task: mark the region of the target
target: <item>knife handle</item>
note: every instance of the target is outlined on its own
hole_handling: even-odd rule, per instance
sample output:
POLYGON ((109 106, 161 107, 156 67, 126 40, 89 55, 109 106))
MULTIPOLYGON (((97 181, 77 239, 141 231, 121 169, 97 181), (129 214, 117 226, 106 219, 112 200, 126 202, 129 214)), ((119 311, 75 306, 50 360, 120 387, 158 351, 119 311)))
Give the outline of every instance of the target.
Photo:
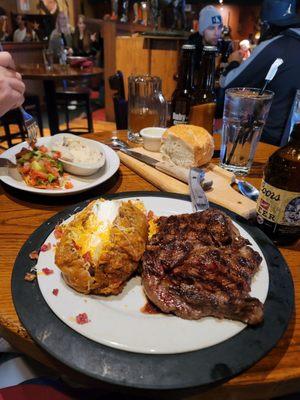
POLYGON ((189 170, 186 168, 181 167, 177 166, 174 164, 167 161, 159 161, 155 166, 156 169, 169 175, 183 182, 188 183, 189 174, 189 170))

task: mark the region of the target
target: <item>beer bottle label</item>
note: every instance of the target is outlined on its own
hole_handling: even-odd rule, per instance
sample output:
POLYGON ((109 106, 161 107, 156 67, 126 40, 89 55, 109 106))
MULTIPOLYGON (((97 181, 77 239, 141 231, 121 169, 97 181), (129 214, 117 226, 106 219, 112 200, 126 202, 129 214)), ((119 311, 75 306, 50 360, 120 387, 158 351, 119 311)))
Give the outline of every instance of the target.
POLYGON ((180 113, 173 112, 172 116, 173 124, 173 125, 182 124, 188 124, 188 115, 180 113))
POLYGON ((266 220, 276 225, 295 227, 297 231, 300 227, 300 192, 292 192, 280 189, 268 184, 263 180, 257 204, 257 219, 259 224, 263 224, 265 219, 266 220))

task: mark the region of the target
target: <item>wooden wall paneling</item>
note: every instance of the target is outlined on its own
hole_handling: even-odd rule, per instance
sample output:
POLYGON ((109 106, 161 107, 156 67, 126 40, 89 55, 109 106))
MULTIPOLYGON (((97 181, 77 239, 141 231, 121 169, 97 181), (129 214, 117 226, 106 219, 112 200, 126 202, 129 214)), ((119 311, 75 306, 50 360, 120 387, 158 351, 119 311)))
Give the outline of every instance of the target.
POLYGON ((185 38, 178 39, 173 37, 163 38, 139 36, 131 31, 136 29, 136 25, 123 24, 95 19, 88 18, 87 24, 90 31, 95 31, 98 27, 104 42, 104 69, 105 91, 105 99, 106 119, 109 121, 114 121, 114 113, 112 97, 113 93, 109 87, 108 78, 118 70, 121 70, 124 76, 125 90, 126 98, 128 91, 128 77, 132 74, 150 74, 160 76, 163 82, 163 91, 167 99, 170 99, 176 84, 174 80, 174 76, 177 72, 179 60, 179 50, 185 38))
POLYGON ((109 86, 108 77, 112 75, 116 72, 116 24, 112 22, 105 22, 102 27, 102 35, 104 43, 104 70, 105 92, 105 113, 107 121, 115 121, 114 112, 112 97, 113 92, 109 86))
POLYGON ((244 6, 243 8, 243 12, 240 13, 239 22, 240 29, 242 32, 242 39, 246 39, 248 38, 250 33, 256 34, 256 29, 255 29, 258 23, 260 12, 260 6, 244 6))
POLYGON ((86 21, 87 29, 91 32, 99 32, 100 36, 103 36, 103 27, 105 23, 104 21, 96 18, 88 18, 87 16, 86 21))
POLYGON ((123 74, 124 78, 125 92, 126 98, 128 98, 128 78, 131 74, 138 75, 143 74, 150 73, 149 68, 149 50, 147 46, 143 37, 135 36, 118 36, 116 40, 116 70, 121 70, 123 74))
POLYGON ((167 100, 170 100, 173 92, 176 86, 176 82, 174 79, 174 75, 177 73, 179 60, 179 51, 182 41, 178 47, 178 41, 173 40, 153 39, 151 41, 151 47, 150 51, 151 55, 151 59, 150 74, 155 76, 159 76, 162 80, 162 89, 163 93, 167 100))
POLYGON ((73 0, 73 14, 75 23, 75 27, 77 25, 78 15, 81 14, 80 9, 80 0, 73 0))

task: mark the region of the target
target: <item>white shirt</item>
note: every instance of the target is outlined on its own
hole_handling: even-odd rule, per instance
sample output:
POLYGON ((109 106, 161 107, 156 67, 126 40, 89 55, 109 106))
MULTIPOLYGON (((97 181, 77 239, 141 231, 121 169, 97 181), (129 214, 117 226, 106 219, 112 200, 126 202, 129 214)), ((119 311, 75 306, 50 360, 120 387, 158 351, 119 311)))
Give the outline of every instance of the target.
POLYGON ((26 28, 25 28, 22 30, 21 31, 18 27, 18 29, 16 29, 13 35, 13 42, 23 42, 26 36, 26 28))
MULTIPOLYGON (((17 29, 15 31, 13 35, 13 42, 22 42, 24 41, 26 37, 27 31, 26 26, 23 30, 17 29)), ((32 40, 36 40, 36 35, 35 31, 32 31, 32 40)))

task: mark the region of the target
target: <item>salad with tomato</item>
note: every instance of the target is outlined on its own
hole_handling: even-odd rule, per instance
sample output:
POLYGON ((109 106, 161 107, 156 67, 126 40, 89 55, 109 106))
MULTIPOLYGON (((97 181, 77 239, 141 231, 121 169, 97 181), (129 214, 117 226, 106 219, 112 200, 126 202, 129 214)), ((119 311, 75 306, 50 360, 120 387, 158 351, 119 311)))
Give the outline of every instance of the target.
POLYGON ((63 166, 59 159, 61 155, 58 151, 51 151, 44 145, 42 146, 35 146, 31 149, 23 148, 16 156, 17 165, 19 173, 21 174, 26 184, 30 186, 42 189, 57 189, 62 188, 69 189, 74 187, 63 170, 63 166))

